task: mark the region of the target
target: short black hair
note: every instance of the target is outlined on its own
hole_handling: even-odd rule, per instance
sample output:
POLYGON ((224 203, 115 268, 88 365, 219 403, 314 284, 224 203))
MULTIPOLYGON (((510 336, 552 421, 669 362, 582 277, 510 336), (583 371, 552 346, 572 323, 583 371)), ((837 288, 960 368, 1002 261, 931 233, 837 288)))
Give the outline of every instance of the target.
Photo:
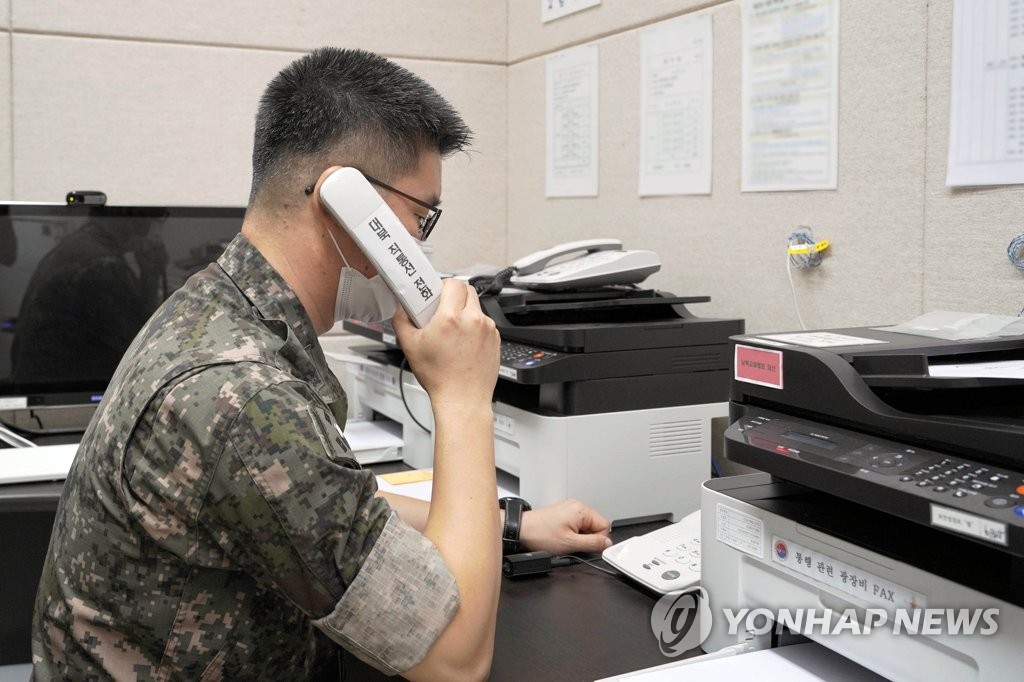
POLYGON ((256 118, 253 152, 253 170, 250 205, 262 189, 278 179, 295 185, 296 192, 315 180, 321 171, 332 164, 347 163, 388 181, 416 169, 422 149, 437 149, 443 158, 468 147, 473 135, 458 113, 435 89, 418 76, 386 58, 364 50, 323 47, 290 63, 269 83, 261 99, 256 118))

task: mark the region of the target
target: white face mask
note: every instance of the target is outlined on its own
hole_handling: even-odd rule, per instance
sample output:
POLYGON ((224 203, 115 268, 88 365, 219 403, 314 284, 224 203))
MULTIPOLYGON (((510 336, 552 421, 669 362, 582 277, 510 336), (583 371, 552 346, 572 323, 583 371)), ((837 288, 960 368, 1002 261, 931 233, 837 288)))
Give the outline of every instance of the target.
POLYGON ((328 231, 329 235, 344 264, 340 271, 338 288, 336 295, 334 314, 335 321, 353 319, 365 322, 380 322, 392 318, 397 311, 398 301, 379 274, 368 280, 363 274, 349 266, 332 233, 328 231))

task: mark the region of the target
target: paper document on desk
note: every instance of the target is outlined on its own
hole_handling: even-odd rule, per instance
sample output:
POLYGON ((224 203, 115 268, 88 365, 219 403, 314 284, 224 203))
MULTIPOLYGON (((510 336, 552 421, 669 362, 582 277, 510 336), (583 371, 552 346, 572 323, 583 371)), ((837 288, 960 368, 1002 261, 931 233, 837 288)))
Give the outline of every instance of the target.
POLYGON ((392 461, 402 459, 402 450, 404 442, 402 436, 402 426, 396 422, 389 420, 378 420, 376 421, 349 421, 344 430, 344 435, 350 446, 355 459, 361 464, 371 464, 377 462, 392 461))
POLYGON ((732 682, 736 680, 784 680, 788 682, 809 682, 816 681, 841 682, 886 682, 884 678, 819 644, 810 642, 777 648, 721 657, 713 653, 601 680, 597 682, 672 682, 683 679, 689 682, 732 682))
MULTIPOLYGON (((397 472, 392 474, 377 475, 378 489, 383 492, 391 493, 428 501, 431 499, 432 485, 432 469, 423 469, 397 472)), ((500 483, 497 487, 497 498, 516 495, 516 493, 505 488, 500 483)))

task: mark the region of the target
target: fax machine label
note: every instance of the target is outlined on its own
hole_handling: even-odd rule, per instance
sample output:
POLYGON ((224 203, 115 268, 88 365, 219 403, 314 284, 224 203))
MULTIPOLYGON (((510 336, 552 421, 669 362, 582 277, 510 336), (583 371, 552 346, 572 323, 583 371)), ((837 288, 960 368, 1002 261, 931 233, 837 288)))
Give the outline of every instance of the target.
POLYGON ((778 389, 783 389, 783 352, 778 350, 772 350, 737 344, 735 348, 734 366, 735 380, 778 389))
POLYGON ((886 609, 903 608, 916 609, 926 607, 926 596, 903 585, 883 578, 854 565, 836 559, 829 555, 779 536, 773 536, 772 561, 798 575, 826 585, 846 594, 886 609))
POLYGON ((498 372, 499 376, 502 376, 514 380, 518 380, 518 370, 508 367, 500 366, 498 372))
POLYGON ((515 420, 511 417, 495 412, 494 414, 493 421, 494 431, 500 433, 510 436, 515 436, 515 420))
POLYGON ((722 504, 718 502, 716 510, 716 540, 745 553, 761 559, 764 555, 764 525, 762 519, 722 504))
POLYGON ((932 503, 931 508, 931 525, 981 539, 991 543, 1004 546, 1008 546, 1008 530, 1006 524, 932 503))

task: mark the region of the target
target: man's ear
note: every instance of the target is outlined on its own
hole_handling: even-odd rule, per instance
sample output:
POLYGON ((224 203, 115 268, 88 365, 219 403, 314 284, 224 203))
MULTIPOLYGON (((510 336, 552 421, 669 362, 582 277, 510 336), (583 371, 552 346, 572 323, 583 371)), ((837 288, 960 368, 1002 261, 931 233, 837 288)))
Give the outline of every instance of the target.
POLYGON ((307 188, 307 193, 313 196, 319 206, 319 192, 322 185, 329 176, 343 167, 339 165, 334 165, 324 170, 318 178, 315 184, 307 188))

